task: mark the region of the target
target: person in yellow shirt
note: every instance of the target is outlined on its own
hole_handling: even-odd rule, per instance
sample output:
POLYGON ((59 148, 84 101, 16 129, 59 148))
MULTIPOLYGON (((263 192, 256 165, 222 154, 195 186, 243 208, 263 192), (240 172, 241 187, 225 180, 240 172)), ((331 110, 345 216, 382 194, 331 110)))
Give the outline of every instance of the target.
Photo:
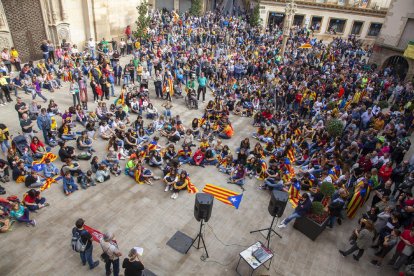
POLYGON ((21 65, 18 51, 14 48, 16 47, 11 47, 10 56, 11 62, 15 67, 17 71, 21 71, 21 65))
POLYGON ((8 76, 4 75, 4 73, 2 72, 0 72, 0 101, 2 102, 0 105, 1 106, 5 105, 6 103, 4 99, 4 95, 6 97, 7 102, 11 102, 12 100, 10 96, 10 90, 9 85, 7 80, 8 76), (4 91, 4 94, 3 93, 4 91))

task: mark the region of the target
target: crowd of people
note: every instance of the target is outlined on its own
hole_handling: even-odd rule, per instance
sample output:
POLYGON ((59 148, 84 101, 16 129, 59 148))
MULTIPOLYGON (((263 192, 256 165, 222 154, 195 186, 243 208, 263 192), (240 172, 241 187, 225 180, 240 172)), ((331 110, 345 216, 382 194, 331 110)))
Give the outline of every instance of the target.
MULTIPOLYGON (((365 53, 369 49, 354 37, 335 37, 329 42, 316 39, 306 27, 295 26, 291 29, 285 52, 281 54, 282 37, 280 27, 269 30, 251 27, 246 16, 231 17, 209 12, 200 17, 153 10, 147 39, 135 39, 129 26, 122 41, 89 40, 83 50, 65 40, 58 48, 46 40, 41 46, 44 59, 35 65, 31 62, 19 66, 17 49, 3 50, 0 68, 0 106, 12 101, 10 96, 13 91, 17 102, 15 106, 20 122, 22 138, 11 145, 11 136, 6 125, 0 123, 0 142, 5 158, 0 161, 0 180, 22 182, 31 189, 22 200, 11 197, 2 199, 1 231, 6 233, 14 220, 35 226, 37 221, 29 218, 30 212, 49 206, 38 187, 44 189, 48 179, 62 178, 64 194, 68 196, 75 192, 124 174, 138 183, 152 185, 161 178, 172 199, 177 199, 180 191, 196 192, 197 188, 192 183, 185 166, 215 166, 219 172, 228 175, 228 183, 237 185, 243 192, 251 177, 259 180, 258 190, 278 190, 288 192, 297 207, 278 227, 283 228, 292 220, 310 213, 312 202, 323 201, 319 187, 324 182, 333 183, 335 191, 329 202, 323 202, 329 213, 328 228, 342 223, 344 210, 349 218, 355 217, 359 208, 369 201, 370 209, 359 219, 350 239, 352 248, 339 252, 345 256, 359 249, 354 259, 359 260, 365 250, 372 246, 377 250, 371 264, 381 266, 383 258, 394 249, 391 263, 396 271, 410 261, 414 244, 413 212, 414 157, 405 156, 411 145, 409 137, 413 129, 413 83, 401 81, 392 67, 379 69, 367 64, 365 53), (231 120, 246 120, 258 129, 248 137, 242 137, 239 147, 233 149, 225 143, 236 135, 231 120), (64 111, 52 98, 54 89, 60 89, 67 81, 74 105, 64 111), (195 116, 191 122, 183 122, 174 107, 184 102, 179 98, 186 98, 187 107, 203 108, 202 116, 195 116), (42 107, 35 101, 28 105, 19 96, 20 91, 42 98, 47 105, 42 107), (107 144, 107 153, 103 156, 95 155, 94 145, 99 139, 107 144), (49 152, 56 146, 63 165, 60 169, 53 162, 57 157, 49 152), (153 105, 156 99, 165 100, 160 111, 153 105), (123 56, 133 57, 124 67, 119 61, 123 56), (93 101, 98 104, 94 111, 87 105, 93 101), (156 92, 148 90, 151 80, 156 92), (17 71, 12 73, 10 64, 14 64, 17 71), (156 169, 161 169, 162 176, 157 176, 156 169)), ((105 268, 108 276, 112 263, 114 275, 118 275, 120 250, 112 243, 113 235, 108 232, 101 243, 103 251, 111 252, 105 268)), ((92 247, 91 237, 83 228, 83 220, 78 220, 73 234, 79 233, 86 247, 80 254, 82 262, 92 269, 98 265, 91 257, 92 247)), ((124 268, 143 270, 134 248, 123 264, 124 268)))

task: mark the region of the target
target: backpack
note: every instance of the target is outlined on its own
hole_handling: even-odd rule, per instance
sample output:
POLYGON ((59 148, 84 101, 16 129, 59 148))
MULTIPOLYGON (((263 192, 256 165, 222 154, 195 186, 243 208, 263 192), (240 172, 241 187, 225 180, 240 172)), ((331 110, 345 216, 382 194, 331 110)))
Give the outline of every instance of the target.
POLYGON ((80 232, 76 229, 74 228, 72 232, 73 232, 73 235, 71 241, 71 245, 73 250, 77 252, 84 252, 86 248, 87 243, 83 244, 82 241, 80 232))

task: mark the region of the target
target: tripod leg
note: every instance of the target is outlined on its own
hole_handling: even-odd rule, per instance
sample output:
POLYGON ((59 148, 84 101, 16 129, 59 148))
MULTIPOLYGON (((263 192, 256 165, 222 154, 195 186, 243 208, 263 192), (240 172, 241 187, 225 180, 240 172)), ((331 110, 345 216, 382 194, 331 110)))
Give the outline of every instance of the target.
POLYGON ((208 258, 209 258, 208 252, 206 247, 204 239, 202 234, 201 233, 200 240, 201 238, 205 251, 207 259, 208 258))
POLYGON ((198 234, 195 239, 194 239, 189 247, 186 252, 186 255, 187 253, 194 244, 195 243, 198 238, 199 240, 199 234, 198 234))

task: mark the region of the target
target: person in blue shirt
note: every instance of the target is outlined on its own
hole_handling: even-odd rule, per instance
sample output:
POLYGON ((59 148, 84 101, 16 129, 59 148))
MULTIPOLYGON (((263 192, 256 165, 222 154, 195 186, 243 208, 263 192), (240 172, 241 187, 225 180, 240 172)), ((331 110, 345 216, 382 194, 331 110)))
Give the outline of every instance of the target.
POLYGON ((45 164, 43 166, 43 173, 46 178, 50 178, 55 176, 59 174, 59 170, 53 163, 52 164, 50 159, 45 159, 45 164))
POLYGON ((202 94, 202 98, 203 102, 205 102, 205 98, 207 82, 207 78, 205 77, 203 72, 201 72, 201 73, 197 81, 198 81, 198 86, 197 97, 197 101, 198 99, 199 101, 201 92, 204 94, 202 94))
POLYGON ((70 171, 67 171, 63 179, 63 188, 64 192, 66 195, 70 195, 71 194, 77 190, 78 190, 78 187, 74 180, 73 176, 71 175, 70 171))
MULTIPOLYGON (((14 90, 14 94, 17 98, 18 94, 18 89, 24 89, 24 86, 21 79, 19 75, 16 76, 16 77, 11 80, 10 87, 14 90)), ((28 93, 25 89, 25 93, 28 94, 28 93)))

